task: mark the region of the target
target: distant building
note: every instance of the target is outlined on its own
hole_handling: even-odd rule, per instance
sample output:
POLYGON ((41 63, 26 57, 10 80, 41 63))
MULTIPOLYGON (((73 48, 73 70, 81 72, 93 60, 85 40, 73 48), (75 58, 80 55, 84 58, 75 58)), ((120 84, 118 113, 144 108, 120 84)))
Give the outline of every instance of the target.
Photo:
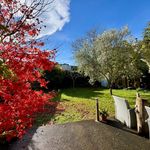
POLYGON ((70 71, 77 71, 77 66, 72 66, 68 64, 64 63, 65 64, 60 64, 60 66, 63 70, 70 71))
POLYGON ((71 66, 68 64, 60 64, 61 68, 64 70, 71 71, 72 70, 72 66, 71 66))

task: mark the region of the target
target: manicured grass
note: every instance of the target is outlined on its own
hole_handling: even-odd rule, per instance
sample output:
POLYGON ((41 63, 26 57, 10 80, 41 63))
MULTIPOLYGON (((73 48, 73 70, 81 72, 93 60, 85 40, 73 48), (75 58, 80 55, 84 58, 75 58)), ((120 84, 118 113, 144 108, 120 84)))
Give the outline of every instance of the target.
MULTIPOLYGON (((58 96, 54 99, 61 102, 60 103, 58 107, 65 108, 65 109, 63 112, 56 114, 52 117, 51 116, 51 121, 58 124, 62 123, 78 121, 82 120, 95 119, 95 107, 96 103, 95 102, 95 98, 97 98, 99 99, 99 103, 100 109, 104 108, 108 110, 109 116, 114 116, 114 102, 112 97, 110 96, 109 91, 108 89, 88 88, 77 88, 73 89, 67 89, 61 90, 58 96)), ((135 103, 136 94, 136 90, 113 90, 113 95, 118 95, 118 96, 126 98, 128 100, 131 107, 134 107, 135 103)), ((142 98, 144 98, 148 100, 150 100, 150 91, 140 91, 139 93, 141 94, 142 98)))
MULTIPOLYGON (((39 126, 43 124, 52 123, 58 124, 83 120, 95 119, 96 117, 96 106, 95 98, 99 98, 99 103, 100 109, 104 108, 108 110, 109 116, 114 116, 115 111, 114 110, 114 103, 113 99, 110 94, 108 89, 92 88, 76 88, 74 89, 65 89, 60 91, 58 95, 59 96, 54 99, 54 101, 58 101, 60 102, 57 108, 63 108, 66 110, 62 111, 56 111, 56 114, 43 114, 38 116, 35 124, 39 126)), ((117 95, 121 97, 123 97, 127 99, 131 107, 134 107, 135 105, 136 94, 136 90, 113 90, 113 95, 117 95)), ((150 100, 150 91, 140 91, 139 93, 141 94, 142 98, 149 100, 150 100)))

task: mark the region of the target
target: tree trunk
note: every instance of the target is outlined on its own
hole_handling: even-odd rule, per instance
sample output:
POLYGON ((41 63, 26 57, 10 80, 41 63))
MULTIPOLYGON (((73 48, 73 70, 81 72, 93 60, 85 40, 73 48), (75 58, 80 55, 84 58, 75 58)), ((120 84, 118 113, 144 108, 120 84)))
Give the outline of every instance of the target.
POLYGON ((125 88, 129 87, 128 86, 128 82, 127 84, 128 81, 126 80, 128 80, 126 76, 125 78, 125 88))
POLYGON ((108 84, 109 92, 110 90, 110 95, 113 95, 112 90, 112 85, 111 81, 107 80, 108 84))
POLYGON ((109 87, 110 91, 110 95, 113 95, 112 88, 112 84, 111 82, 109 87))
POLYGON ((72 79, 73 83, 72 81, 73 84, 73 88, 75 88, 75 79, 72 79))
POLYGON ((113 95, 112 91, 112 87, 110 87, 110 95, 113 95))
POLYGON ((127 88, 130 87, 130 82, 128 78, 127 79, 127 88))

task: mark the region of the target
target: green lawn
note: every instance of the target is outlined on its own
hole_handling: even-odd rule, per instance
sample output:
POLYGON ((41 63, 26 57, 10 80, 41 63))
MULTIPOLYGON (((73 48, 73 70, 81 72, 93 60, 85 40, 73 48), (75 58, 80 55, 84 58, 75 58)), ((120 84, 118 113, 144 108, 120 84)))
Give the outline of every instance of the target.
MULTIPOLYGON (((78 121, 82 120, 95 119, 95 98, 98 98, 99 100, 99 104, 100 108, 103 108, 108 109, 109 116, 114 116, 114 103, 112 98, 109 93, 109 91, 108 89, 88 88, 77 88, 73 89, 65 89, 60 91, 59 96, 55 98, 56 101, 60 101, 60 103, 58 107, 65 108, 65 110, 56 114, 52 116, 48 115, 44 116, 38 118, 38 124, 42 124, 43 121, 45 123, 50 121, 55 123, 58 124, 62 123, 78 121)), ((129 102, 131 107, 134 107, 135 104, 136 90, 113 90, 113 94, 122 97, 126 98, 129 102)), ((150 91, 140 91, 139 93, 141 94, 142 98, 144 98, 148 100, 150 100, 150 91)))
MULTIPOLYGON (((77 88, 73 89, 67 89, 60 91, 59 96, 55 99, 60 100, 60 107, 64 107, 65 109, 65 111, 61 113, 54 115, 52 119, 54 122, 55 123, 62 123, 78 121, 83 120, 91 119, 95 119, 95 98, 98 98, 99 100, 99 104, 100 108, 103 108, 108 109, 109 115, 109 116, 113 116, 114 114, 114 103, 112 98, 109 93, 109 90, 107 89, 101 89, 83 88, 77 88)), ((126 98, 129 102, 131 107, 134 107, 135 103, 136 90, 113 90, 113 94, 122 97, 126 98)), ((142 98, 144 98, 150 100, 150 91, 140 91, 139 93, 141 94, 142 98)))

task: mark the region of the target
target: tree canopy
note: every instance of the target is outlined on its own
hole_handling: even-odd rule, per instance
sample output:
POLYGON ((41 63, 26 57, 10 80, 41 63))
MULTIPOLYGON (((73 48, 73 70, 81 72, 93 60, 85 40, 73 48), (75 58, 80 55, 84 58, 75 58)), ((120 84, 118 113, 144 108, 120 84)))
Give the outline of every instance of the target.
POLYGON ((133 40, 130 40, 131 36, 129 31, 127 27, 125 27, 119 30, 114 29, 110 30, 107 30, 100 34, 89 34, 84 38, 78 40, 73 43, 73 46, 75 50, 75 56, 77 63, 79 67, 79 71, 83 72, 85 75, 90 77, 91 81, 105 79, 107 80, 109 85, 110 89, 112 88, 112 84, 118 79, 124 77, 132 77, 139 76, 141 72, 138 68, 137 65, 137 61, 140 61, 139 56, 140 58, 140 54, 134 49, 133 42, 133 40))
POLYGON ((140 41, 141 48, 141 52, 143 56, 143 60, 146 61, 150 69, 150 23, 148 23, 148 24, 144 31, 143 41, 141 43, 140 41))

